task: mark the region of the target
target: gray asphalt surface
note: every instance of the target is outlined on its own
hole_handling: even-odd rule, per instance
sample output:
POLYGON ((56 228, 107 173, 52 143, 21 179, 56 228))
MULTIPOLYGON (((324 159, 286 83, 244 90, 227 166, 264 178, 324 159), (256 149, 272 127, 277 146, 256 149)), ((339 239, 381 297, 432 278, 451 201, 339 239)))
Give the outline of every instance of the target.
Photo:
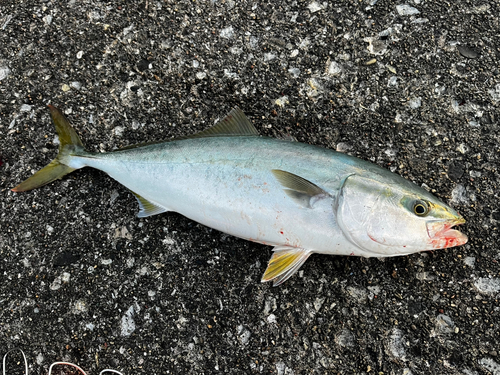
MULTIPOLYGON (((466 374, 500 374, 499 166, 500 44, 499 3, 462 1, 267 1, 19 1, 0 2, 0 356, 15 347, 25 350, 32 373, 45 375, 51 362, 63 360, 76 363, 93 375, 108 367, 129 374, 466 374), (260 282, 272 248, 233 238, 171 213, 138 220, 138 206, 131 193, 100 171, 85 169, 35 191, 17 195, 9 190, 56 156, 55 132, 46 105, 50 103, 62 108, 90 150, 110 150, 135 143, 165 139, 204 130, 238 105, 264 135, 284 137, 339 150, 379 164, 427 188, 452 205, 468 220, 461 229, 470 237, 467 246, 384 260, 312 255, 298 274, 278 288, 260 282)), ((10 362, 9 374, 24 373, 10 362)))

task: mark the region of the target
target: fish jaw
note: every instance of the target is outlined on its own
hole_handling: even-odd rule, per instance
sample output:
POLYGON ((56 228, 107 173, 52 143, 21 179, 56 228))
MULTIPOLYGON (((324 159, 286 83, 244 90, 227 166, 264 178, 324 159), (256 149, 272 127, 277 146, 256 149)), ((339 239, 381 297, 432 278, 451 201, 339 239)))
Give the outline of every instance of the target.
POLYGON ((441 249, 460 246, 468 242, 468 237, 463 233, 457 230, 452 229, 455 225, 459 225, 465 223, 465 219, 461 216, 457 219, 442 221, 432 221, 427 224, 427 229, 429 237, 429 249, 441 249))

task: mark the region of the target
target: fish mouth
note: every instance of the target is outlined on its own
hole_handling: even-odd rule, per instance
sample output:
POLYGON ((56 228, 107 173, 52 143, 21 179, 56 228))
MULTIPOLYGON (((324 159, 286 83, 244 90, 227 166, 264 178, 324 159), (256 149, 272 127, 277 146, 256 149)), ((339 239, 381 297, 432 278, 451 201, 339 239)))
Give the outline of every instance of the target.
POLYGON ((465 219, 460 216, 459 218, 451 220, 441 221, 434 221, 427 223, 427 230, 429 237, 429 244, 432 249, 442 249, 452 247, 460 246, 468 242, 468 237, 464 233, 452 228, 455 226, 465 223, 465 219))

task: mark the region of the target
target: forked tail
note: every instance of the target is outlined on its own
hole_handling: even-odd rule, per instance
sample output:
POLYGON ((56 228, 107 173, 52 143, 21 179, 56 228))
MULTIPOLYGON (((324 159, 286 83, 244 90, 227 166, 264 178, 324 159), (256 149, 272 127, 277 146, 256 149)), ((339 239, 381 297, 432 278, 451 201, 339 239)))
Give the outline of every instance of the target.
POLYGON ((75 168, 69 167, 66 163, 75 151, 81 151, 85 148, 79 137, 62 112, 54 106, 49 105, 50 112, 59 138, 59 149, 57 157, 51 161, 48 165, 43 168, 11 190, 15 192, 21 192, 30 190, 47 184, 57 179, 61 178, 65 175, 75 170, 75 168))

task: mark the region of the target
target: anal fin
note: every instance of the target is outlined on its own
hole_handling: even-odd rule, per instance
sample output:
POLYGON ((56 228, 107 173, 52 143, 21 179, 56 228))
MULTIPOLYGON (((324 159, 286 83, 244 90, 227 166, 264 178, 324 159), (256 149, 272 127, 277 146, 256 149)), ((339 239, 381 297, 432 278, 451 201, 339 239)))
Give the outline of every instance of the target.
POLYGON ((284 246, 278 246, 273 249, 274 253, 268 263, 267 268, 260 282, 265 282, 273 280, 273 286, 277 286, 283 283, 295 273, 304 263, 313 252, 307 249, 284 246))
POLYGON ((141 218, 150 216, 163 213, 169 211, 163 207, 158 205, 155 203, 149 201, 138 194, 134 192, 131 193, 136 197, 136 198, 139 204, 140 210, 138 214, 137 213, 137 217, 141 218))

